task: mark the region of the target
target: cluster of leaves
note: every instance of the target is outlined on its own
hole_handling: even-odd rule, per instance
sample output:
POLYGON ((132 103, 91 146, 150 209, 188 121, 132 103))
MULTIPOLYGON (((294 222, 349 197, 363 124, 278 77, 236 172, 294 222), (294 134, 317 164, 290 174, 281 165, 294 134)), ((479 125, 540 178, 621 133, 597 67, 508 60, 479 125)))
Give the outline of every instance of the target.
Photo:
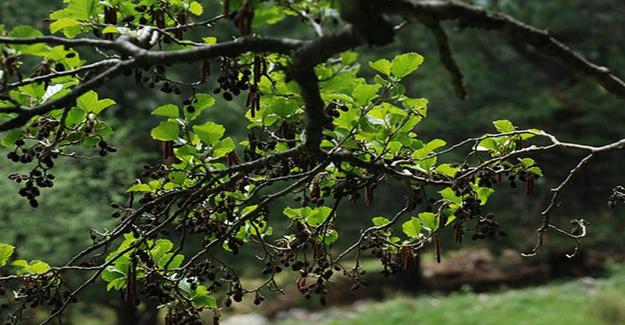
MULTIPOLYGON (((274 277, 288 268, 299 275, 298 288, 307 299, 316 294, 324 304, 329 282, 336 273, 352 278, 357 288, 363 283, 361 267, 347 268, 342 260, 354 251, 356 260, 366 251, 380 259, 387 275, 401 271, 428 243, 434 243, 439 254, 438 233, 451 228, 459 242, 470 231, 474 240, 501 235, 493 215, 486 213, 484 207, 502 177, 525 182, 529 190, 542 172, 531 158, 516 159, 526 141, 542 132, 518 130, 506 119, 494 122, 497 133, 478 138, 462 162, 441 162, 443 154, 460 148, 418 133, 420 122, 428 116, 427 99, 410 97, 401 81, 417 71, 425 58, 412 52, 368 63, 368 67, 377 74, 370 81, 360 76, 358 53, 349 51, 314 67, 324 114, 332 122, 322 130, 320 146, 313 151, 307 146, 311 121, 303 88, 287 73, 293 59, 287 55, 248 53, 219 59, 219 91, 226 102, 247 91, 247 139, 237 143, 220 124, 203 119, 203 112, 218 105, 208 89, 210 66, 206 59, 193 82, 172 80, 166 65, 128 68, 127 75, 134 75, 136 84, 179 95, 179 101, 155 108, 151 114, 161 119, 149 134, 163 146, 163 162, 146 168, 140 180, 128 188, 130 200, 125 204, 114 203, 112 217, 121 220, 115 229, 92 235, 95 242, 65 265, 55 268, 41 261, 13 261, 17 274, 1 279, 20 292, 8 320, 18 322, 26 305, 34 308, 47 301, 56 317, 90 283, 100 278, 107 282, 107 290, 121 291, 127 302, 137 303, 149 300, 167 309, 167 322, 171 324, 198 322, 201 309, 212 309, 218 318, 220 309, 253 294, 255 304, 263 301, 262 291, 278 290, 274 277), (406 188, 406 207, 393 218, 378 216, 351 247, 341 252, 336 248, 341 232, 336 223, 338 207, 345 199, 372 204, 378 183, 397 182, 406 188), (236 271, 218 258, 220 254, 238 254, 242 248, 259 246, 263 249, 262 261, 267 282, 256 288, 244 288, 236 271), (91 279, 69 293, 62 274, 75 270, 93 272, 91 279), (268 207, 277 200, 293 198, 298 204, 284 209, 283 216, 270 215, 268 207), (288 219, 289 227, 275 227, 274 218, 288 219), (189 241, 201 250, 183 251, 189 241)), ((14 149, 8 157, 17 162, 36 165, 28 175, 12 175, 13 180, 26 183, 23 193, 36 208, 37 186, 52 186, 53 159, 63 156, 77 157, 76 146, 95 148, 102 157, 116 150, 104 140, 113 132, 100 118, 100 112, 116 103, 110 99, 103 99, 93 90, 80 95, 74 102, 31 119, 22 128, 7 133, 1 143, 14 149)), ((204 43, 185 42, 179 32, 192 25, 189 15, 201 16, 205 11, 198 1, 105 1, 102 6, 93 0, 68 0, 66 8, 51 14, 50 31, 71 38, 90 32, 105 40, 114 34, 137 38, 145 24, 158 28, 163 36, 156 41, 166 51, 203 46, 218 41, 212 37, 203 38, 204 43)), ((51 103, 89 82, 90 76, 79 73, 86 63, 72 47, 40 45, 3 45, 1 120, 17 118, 19 112, 2 113, 2 107, 35 107, 51 103), (20 77, 29 64, 25 58, 36 60, 28 80, 20 77)), ((322 24, 325 18, 338 18, 333 1, 225 1, 225 14, 219 17, 233 21, 242 36, 265 24, 275 24, 289 16, 312 17, 312 24, 322 24)), ((42 32, 24 26, 13 28, 7 35, 18 38, 42 36, 42 32)), ((0 267, 12 256, 12 246, 0 246, 0 267)))

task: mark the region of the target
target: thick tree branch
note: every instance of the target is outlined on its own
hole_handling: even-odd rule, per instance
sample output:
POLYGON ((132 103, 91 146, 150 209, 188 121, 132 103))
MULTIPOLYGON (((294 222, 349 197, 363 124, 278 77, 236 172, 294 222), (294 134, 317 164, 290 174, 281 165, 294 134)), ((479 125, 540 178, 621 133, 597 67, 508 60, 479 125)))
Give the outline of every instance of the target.
POLYGON ((73 76, 83 72, 85 72, 111 66, 117 64, 122 61, 118 59, 107 59, 91 64, 85 65, 75 69, 64 71, 60 71, 44 75, 37 76, 12 83, 0 89, 0 91, 4 91, 14 89, 18 87, 33 83, 45 81, 60 77, 67 76, 73 76))
POLYGON ((413 3, 406 1, 395 1, 391 4, 393 13, 408 18, 423 20, 433 19, 437 21, 448 20, 455 20, 462 26, 491 30, 496 30, 510 37, 513 41, 522 42, 533 46, 543 53, 557 60, 600 85, 607 91, 625 100, 625 82, 614 74, 606 67, 597 65, 554 38, 548 32, 526 24, 507 15, 490 11, 458 1, 444 0, 426 0, 413 3))
POLYGON ((3 110, 4 112, 13 113, 18 113, 18 116, 0 125, 0 131, 4 131, 20 127, 27 123, 32 117, 45 114, 53 110, 65 107, 72 104, 79 97, 85 93, 98 87, 112 79, 123 72, 126 67, 131 65, 135 62, 131 60, 118 63, 91 79, 77 86, 68 94, 56 99, 31 108, 16 108, 12 110, 3 110))

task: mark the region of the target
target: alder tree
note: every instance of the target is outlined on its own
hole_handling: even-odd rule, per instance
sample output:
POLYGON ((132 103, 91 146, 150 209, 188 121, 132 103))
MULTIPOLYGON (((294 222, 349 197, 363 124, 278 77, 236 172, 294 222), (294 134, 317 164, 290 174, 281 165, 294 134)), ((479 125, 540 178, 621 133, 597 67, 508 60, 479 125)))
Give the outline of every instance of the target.
MULTIPOLYGON (((400 272, 425 248, 432 247, 440 259, 440 233, 450 231, 457 242, 500 236, 496 217, 488 212, 487 202, 498 186, 511 186, 530 193, 543 172, 531 157, 537 151, 576 150, 586 155, 551 192, 551 200, 537 219, 537 236, 534 248, 524 255, 539 255, 546 234, 569 237, 577 250, 587 233, 587 221, 573 220, 575 230, 551 220, 563 191, 596 156, 625 148, 625 140, 598 146, 563 142, 546 130, 516 128, 509 120, 494 121, 492 133, 470 136, 456 145, 419 131, 419 123, 428 116, 428 100, 408 95, 402 81, 417 71, 424 58, 415 51, 361 63, 358 54, 392 42, 399 29, 425 27, 434 35, 442 62, 459 97, 467 96, 460 67, 456 64, 442 21, 505 35, 511 42, 530 46, 604 88, 607 96, 625 97, 625 83, 606 68, 591 62, 544 31, 502 14, 457 1, 359 0, 232 0, 214 1, 220 12, 208 12, 207 0, 64 0, 64 8, 49 14, 49 33, 27 26, 0 26, 0 133, 10 161, 29 166, 29 172, 11 174, 9 179, 20 184, 19 195, 37 209, 41 189, 55 186, 55 161, 62 159, 88 159, 115 153, 117 144, 107 139, 113 131, 101 113, 106 110, 133 109, 116 105, 115 98, 102 98, 97 91, 115 79, 121 79, 129 91, 141 87, 170 94, 177 99, 154 108, 151 114, 159 118, 149 135, 162 146, 162 161, 147 167, 138 181, 128 180, 128 201, 111 203, 117 227, 91 231, 92 244, 61 265, 12 258, 15 247, 0 243, 1 285, 7 324, 20 323, 36 307, 50 312, 43 324, 56 320, 93 283, 104 282, 108 291, 119 291, 128 303, 154 302, 166 310, 166 324, 201 323, 199 312, 211 309, 217 322, 223 309, 247 297, 259 305, 267 292, 281 290, 274 277, 280 272, 294 272, 299 278, 296 285, 302 295, 324 302, 328 286, 337 275, 349 278, 356 289, 362 285, 363 271, 358 260, 364 255, 380 259, 386 276, 400 272), (394 215, 363 218, 359 238, 342 245, 338 209, 344 201, 357 200, 364 206, 371 205, 378 184, 389 183, 404 190, 404 207, 394 215), (237 272, 220 257, 247 249, 259 250, 265 281, 257 287, 244 287, 237 272), (246 125, 247 139, 236 142, 224 127, 203 117, 204 113, 239 97, 247 112, 239 120, 246 125), (308 37, 296 40, 279 34, 277 26, 288 21, 306 26, 308 37), (234 26, 231 37, 218 40, 213 31, 217 25, 234 26), (177 65, 192 65, 194 73, 176 74, 177 65), (277 213, 270 209, 277 202, 289 202, 289 207, 277 213), (80 275, 85 280, 77 285, 67 280, 80 275), (362 69, 375 78, 362 78, 362 69), (287 220, 289 227, 275 227, 287 220)), ((625 191, 619 186, 610 199, 612 205, 625 200, 625 191)))

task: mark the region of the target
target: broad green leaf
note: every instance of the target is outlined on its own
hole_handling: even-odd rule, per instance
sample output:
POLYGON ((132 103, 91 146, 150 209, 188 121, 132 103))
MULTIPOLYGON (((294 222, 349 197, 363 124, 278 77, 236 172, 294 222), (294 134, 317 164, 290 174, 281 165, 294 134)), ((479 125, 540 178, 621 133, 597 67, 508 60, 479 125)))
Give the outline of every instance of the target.
POLYGON ((460 170, 460 167, 454 167, 448 164, 442 164, 438 166, 437 166, 435 170, 437 172, 445 175, 449 177, 454 177, 456 173, 460 170))
POLYGON ((377 97, 377 92, 382 86, 378 84, 369 85, 365 84, 357 86, 353 91, 352 94, 356 103, 362 106, 369 104, 371 100, 377 97))
POLYGON ((163 141, 173 141, 179 138, 179 130, 177 122, 170 120, 165 121, 161 121, 157 127, 151 130, 151 135, 153 139, 163 141))
MULTIPOLYGON (((30 38, 43 36, 43 33, 31 26, 21 25, 22 26, 17 26, 12 29, 8 36, 18 38, 30 38)), ((36 55, 46 51, 46 44, 41 44, 25 45, 13 45, 12 47, 18 51, 25 54, 29 54, 36 55)))
POLYGON ((423 212, 418 215, 420 220, 423 227, 428 229, 431 231, 433 231, 438 227, 436 214, 435 214, 431 212, 423 212))
POLYGON ((275 5, 270 2, 264 2, 255 9, 252 24, 253 28, 260 27, 266 25, 272 25, 277 23, 283 20, 286 16, 285 12, 280 7, 275 5))
POLYGON ((286 207, 283 211, 283 214, 289 218, 292 219, 299 217, 299 210, 301 209, 295 209, 290 207, 286 207))
POLYGON ((315 227, 319 225, 325 221, 330 215, 332 209, 328 207, 321 207, 313 210, 311 214, 306 217, 306 222, 311 226, 315 227))
POLYGON ((421 222, 418 218, 412 217, 411 219, 406 222, 402 225, 402 230, 408 237, 412 238, 416 238, 419 236, 421 229, 421 222))
POLYGON ((485 187, 481 187, 476 191, 478 199, 480 200, 482 205, 484 205, 486 204, 488 199, 495 191, 496 190, 489 188, 485 187))
POLYGON ((66 120, 66 125, 71 126, 69 127, 74 126, 82 122, 87 116, 87 112, 81 109, 77 108, 72 108, 68 113, 66 120))
POLYGON ((128 188, 127 192, 153 192, 153 189, 147 184, 136 184, 128 188))
POLYGON ((411 52, 412 53, 407 53, 397 56, 392 62, 392 72, 395 77, 399 78, 403 78, 417 70, 419 66, 423 63, 424 57, 417 53, 411 52))
POLYGON ((158 266, 161 268, 165 268, 166 265, 168 270, 175 269, 179 268, 183 261, 184 261, 184 255, 180 254, 175 255, 172 259, 172 253, 168 253, 164 255, 158 260, 158 266))
POLYGON ((18 129, 15 130, 7 131, 4 137, 0 143, 2 146, 9 147, 13 146, 16 142, 18 140, 22 138, 22 130, 18 129))
POLYGON ((456 195, 452 188, 448 187, 438 192, 441 194, 442 198, 455 204, 459 204, 462 202, 462 198, 456 195))
POLYGON ((29 265, 28 261, 20 259, 21 260, 16 260, 11 263, 12 266, 16 266, 21 267, 23 268, 28 266, 29 265))
POLYGON ((541 168, 537 166, 533 166, 533 167, 528 168, 528 172, 532 173, 539 176, 543 176, 543 173, 541 168))
POLYGON ((480 141, 476 149, 476 150, 481 151, 491 151, 496 152, 499 150, 498 145, 495 139, 491 138, 487 138, 480 141))
POLYGON ((218 40, 216 37, 210 36, 208 37, 204 37, 201 39, 205 42, 203 43, 210 45, 215 44, 219 41, 218 40))
POLYGON ((80 26, 81 22, 75 19, 69 18, 62 18, 50 24, 50 32, 53 34, 59 31, 63 30, 67 28, 76 26, 80 26))
POLYGON ((210 94, 201 93, 196 95, 192 103, 193 107, 195 108, 195 112, 191 113, 185 112, 185 117, 190 121, 196 119, 206 109, 214 105, 216 101, 210 94))
POLYGON ((325 236, 322 237, 323 241, 326 245, 330 245, 337 241, 339 237, 339 235, 337 231, 333 229, 329 229, 331 230, 326 231, 325 236))
MULTIPOLYGON (((22 262, 20 265, 24 265, 22 269, 17 271, 18 274, 41 274, 45 273, 50 270, 50 266, 49 264, 39 260, 34 260, 32 261, 26 265, 25 266, 22 262)), ((17 265, 16 260, 13 264, 13 265, 17 265)))
POLYGON ((169 240, 165 239, 158 239, 154 244, 154 246, 150 251, 152 258, 157 261, 165 254, 169 252, 173 247, 173 243, 169 240))
POLYGON ((433 140, 432 140, 425 145, 426 148, 431 152, 437 149, 446 145, 446 141, 439 139, 435 139, 433 140))
POLYGON ((0 267, 1 267, 7 264, 8 259, 11 257, 14 252, 15 247, 4 243, 0 243, 0 267))
POLYGON ((118 33, 119 31, 117 26, 107 26, 102 30, 102 34, 118 33))
POLYGON ((287 118, 290 115, 296 112, 299 106, 295 100, 286 99, 286 98, 279 97, 274 99, 276 100, 271 101, 271 108, 273 112, 283 118, 287 118))
POLYGON ((214 146, 213 151, 213 157, 218 158, 223 157, 234 150, 235 149, 235 145, 233 141, 230 137, 227 138, 217 142, 214 146))
POLYGON ((376 226, 381 226, 386 225, 391 222, 390 221, 388 218, 379 216, 377 217, 372 218, 372 223, 376 226))
POLYGON ((209 121, 201 125, 193 126, 193 130, 198 136, 202 142, 206 144, 211 145, 215 144, 225 133, 225 129, 222 125, 209 121))
POLYGON ((106 99, 98 100, 98 94, 94 91, 90 91, 77 98, 76 103, 78 107, 88 112, 92 112, 98 114, 103 110, 111 106, 116 104, 116 102, 110 99, 106 99))
POLYGON ((531 158, 521 158, 520 161, 524 167, 530 167, 535 165, 535 160, 531 158))
POLYGON ((508 120, 498 120, 493 122, 493 124, 497 130, 501 133, 510 133, 515 131, 515 128, 513 124, 508 120))
POLYGON ((152 113, 152 115, 165 116, 165 117, 176 118, 179 116, 179 110, 177 106, 172 104, 166 104, 155 109, 152 113))
POLYGON ((381 59, 374 62, 370 62, 369 65, 371 68, 387 76, 391 74, 392 64, 389 60, 385 59, 381 59))
POLYGON ((355 62, 358 58, 358 53, 353 51, 348 51, 341 53, 340 56, 343 64, 348 65, 349 65, 355 62))
POLYGON ((101 276, 103 280, 107 282, 111 282, 115 280, 120 278, 124 278, 126 275, 122 272, 117 269, 113 266, 109 266, 103 271, 101 276))
POLYGON ((206 308, 215 309, 218 307, 216 299, 210 295, 206 286, 201 285, 196 288, 193 296, 191 299, 194 304, 198 307, 202 307, 206 308))
POLYGON ((189 6, 189 12, 197 16, 201 16, 203 14, 204 10, 201 4, 196 1, 192 1, 189 6))

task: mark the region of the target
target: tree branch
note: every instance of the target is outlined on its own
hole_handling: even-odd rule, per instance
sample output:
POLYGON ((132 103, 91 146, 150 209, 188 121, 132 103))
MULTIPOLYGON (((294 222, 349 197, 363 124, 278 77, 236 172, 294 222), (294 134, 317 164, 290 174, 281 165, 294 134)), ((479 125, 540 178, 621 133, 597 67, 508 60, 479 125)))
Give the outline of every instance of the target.
POLYGON ((513 40, 531 45, 541 52, 559 61, 575 71, 599 84, 607 91, 625 100, 625 82, 613 74, 608 68, 595 64, 550 35, 548 31, 542 30, 526 24, 507 15, 490 11, 458 1, 446 0, 426 0, 413 3, 406 1, 393 1, 391 11, 395 14, 409 18, 414 18, 421 21, 425 19, 433 19, 437 21, 448 20, 456 20, 460 25, 490 30, 496 30, 504 34, 513 40))

